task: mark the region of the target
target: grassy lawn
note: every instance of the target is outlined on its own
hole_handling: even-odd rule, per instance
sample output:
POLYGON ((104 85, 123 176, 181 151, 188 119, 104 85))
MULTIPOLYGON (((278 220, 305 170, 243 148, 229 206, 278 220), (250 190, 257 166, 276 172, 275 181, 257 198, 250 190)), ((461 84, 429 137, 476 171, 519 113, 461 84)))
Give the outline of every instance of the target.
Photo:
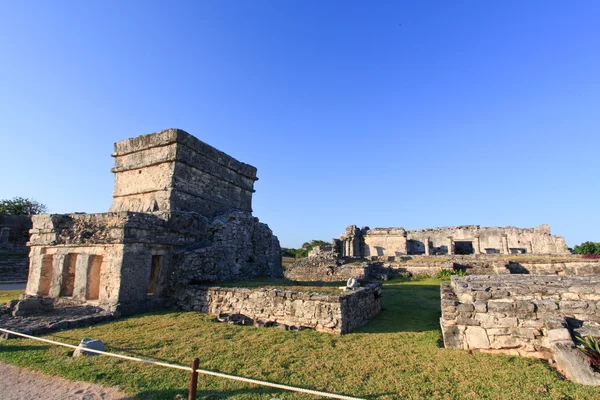
POLYGON ((9 301, 14 299, 18 299, 19 296, 24 293, 24 290, 9 290, 5 291, 0 291, 0 304, 3 304, 9 301))
MULTIPOLYGON (((110 351, 188 365, 196 355, 202 368, 281 383, 374 399, 589 399, 600 398, 600 389, 576 385, 564 380, 544 362, 539 360, 439 348, 439 280, 430 279, 417 281, 390 280, 384 284, 384 310, 361 330, 341 337, 313 331, 290 332, 274 328, 261 328, 215 323, 214 317, 188 312, 161 312, 142 315, 92 327, 61 332, 48 337, 76 345, 82 337, 101 338, 110 351)), ((174 399, 177 394, 186 397, 187 375, 182 372, 107 357, 71 358, 69 350, 27 340, 0 341, 0 361, 35 369, 69 378, 118 386, 123 391, 143 399, 174 399)), ((199 379, 199 398, 269 399, 273 397, 284 399, 309 399, 313 397, 240 383, 201 375, 199 379)))
POLYGON ((279 289, 288 291, 312 293, 332 294, 337 295, 341 294, 343 290, 338 288, 346 286, 346 282, 319 282, 321 283, 309 282, 291 281, 284 279, 253 279, 250 280, 223 282, 216 284, 217 286, 224 287, 251 288, 279 289))

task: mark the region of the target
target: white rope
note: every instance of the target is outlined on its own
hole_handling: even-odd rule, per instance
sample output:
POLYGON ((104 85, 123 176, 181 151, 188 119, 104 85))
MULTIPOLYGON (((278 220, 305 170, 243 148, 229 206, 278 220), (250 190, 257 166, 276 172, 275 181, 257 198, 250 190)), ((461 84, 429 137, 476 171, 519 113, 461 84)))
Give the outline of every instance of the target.
MULTIPOLYGON (((347 400, 364 400, 359 398, 346 396, 313 390, 300 388, 279 384, 247 378, 201 369, 196 369, 197 373, 239 381, 249 383, 276 388, 315 395, 324 397, 347 400)), ((137 358, 114 353, 110 353, 98 350, 90 349, 33 336, 0 328, 0 331, 14 335, 55 345, 76 349, 80 349, 88 352, 134 361, 155 365, 192 372, 192 368, 173 364, 144 359, 137 358)))

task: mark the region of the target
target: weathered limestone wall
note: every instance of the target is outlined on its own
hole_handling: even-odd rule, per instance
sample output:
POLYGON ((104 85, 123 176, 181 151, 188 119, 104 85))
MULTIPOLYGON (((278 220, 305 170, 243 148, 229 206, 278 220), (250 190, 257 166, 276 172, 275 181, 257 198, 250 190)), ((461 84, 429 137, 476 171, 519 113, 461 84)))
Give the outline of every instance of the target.
POLYGON ((31 216, 17 215, 10 215, 0 214, 0 252, 4 251, 8 251, 12 252, 17 251, 27 251, 26 243, 29 236, 29 229, 32 227, 31 216))
POLYGON ((192 310, 215 315, 226 314, 240 314, 253 320, 262 325, 268 325, 269 322, 299 328, 310 328, 318 331, 337 334, 345 334, 367 323, 369 319, 378 313, 381 308, 381 284, 370 284, 364 287, 337 295, 321 295, 277 290, 209 287, 201 286, 188 286, 177 301, 177 305, 184 310, 192 310))
POLYGON ((238 161, 232 157, 202 142, 184 131, 177 129, 170 129, 149 135, 145 135, 115 143, 115 166, 112 170, 115 174, 114 199, 110 211, 127 211, 144 212, 167 211, 193 211, 209 217, 225 211, 235 210, 251 212, 251 201, 254 190, 253 186, 256 179, 256 168, 238 161))
POLYGON ((22 256, 15 255, 7 256, 0 254, 0 282, 22 282, 27 280, 28 274, 29 261, 26 255, 22 256))
POLYGON ((364 248, 361 255, 368 257, 371 256, 398 256, 407 254, 407 242, 406 231, 401 228, 378 228, 367 231, 364 237, 364 248))
POLYGON ((525 229, 510 227, 493 227, 463 226, 439 228, 407 231, 408 247, 409 254, 427 254, 426 245, 429 241, 430 254, 460 254, 461 250, 460 246, 457 242, 471 242, 472 254, 492 254, 496 253, 503 254, 570 254, 563 237, 550 235, 550 228, 547 224, 535 228, 525 229))
POLYGON ((529 229, 523 229, 512 227, 498 228, 494 227, 462 226, 406 231, 402 228, 380 228, 372 229, 365 227, 360 229, 354 225, 346 227, 346 232, 333 242, 334 247, 340 247, 340 255, 348 257, 376 257, 389 256, 416 255, 493 254, 570 254, 563 237, 551 235, 549 225, 544 225, 529 229))
POLYGON ((478 349, 545 358, 552 358, 551 349, 554 342, 572 340, 565 321, 596 324, 600 322, 600 276, 499 275, 488 276, 477 275, 465 277, 453 277, 450 284, 443 284, 441 288, 441 301, 442 311, 441 326, 446 348, 478 349))
POLYGON ((339 282, 347 281, 350 277, 359 280, 365 280, 369 279, 369 268, 362 263, 357 263, 357 259, 340 259, 336 258, 331 254, 315 255, 299 259, 290 265, 283 267, 283 274, 285 278, 294 281, 310 281, 339 282))

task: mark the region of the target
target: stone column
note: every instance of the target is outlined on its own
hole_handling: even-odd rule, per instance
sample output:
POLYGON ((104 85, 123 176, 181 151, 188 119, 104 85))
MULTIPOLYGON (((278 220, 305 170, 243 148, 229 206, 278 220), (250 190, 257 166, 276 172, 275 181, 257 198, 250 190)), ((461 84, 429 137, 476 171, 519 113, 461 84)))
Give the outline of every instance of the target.
POLYGON ((74 286, 73 297, 84 301, 87 297, 88 268, 90 259, 90 254, 84 253, 80 253, 77 255, 76 266, 75 279, 74 286))
POLYGON ((4 227, 0 229, 0 246, 7 245, 9 241, 9 237, 10 229, 9 227, 4 227))
POLYGON ((474 238, 473 242, 474 254, 477 255, 481 254, 480 245, 480 239, 479 235, 476 235, 474 238))
POLYGON ((35 246, 36 247, 31 247, 29 257, 29 273, 25 293, 29 295, 39 295, 39 288, 42 269, 44 252, 43 252, 41 247, 35 246))
POLYGON ((66 255, 64 253, 60 254, 58 253, 54 255, 53 262, 53 266, 52 279, 49 292, 49 297, 59 298, 60 294, 63 277, 63 273, 66 255))
POLYGON ((454 253, 454 242, 452 237, 450 236, 446 239, 448 239, 448 245, 447 243, 448 250, 447 254, 449 255, 453 255, 454 253))
POLYGON ((502 253, 505 254, 509 254, 508 240, 506 234, 503 234, 501 238, 502 242, 502 253))
POLYGON ((533 246, 532 242, 529 242, 527 248, 528 246, 527 251, 530 254, 534 253, 533 252, 533 246))
POLYGON ((424 246, 425 248, 425 255, 428 256, 430 255, 430 239, 428 236, 425 240, 424 246))

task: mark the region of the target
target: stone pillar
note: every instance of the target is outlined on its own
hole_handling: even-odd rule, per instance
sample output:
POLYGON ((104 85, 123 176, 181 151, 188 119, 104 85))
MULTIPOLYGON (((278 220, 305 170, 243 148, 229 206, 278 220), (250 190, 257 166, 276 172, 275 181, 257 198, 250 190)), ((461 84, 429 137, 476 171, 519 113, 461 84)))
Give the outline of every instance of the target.
POLYGON ((477 255, 481 254, 480 245, 480 239, 479 235, 476 235, 474 238, 473 242, 474 254, 477 255))
POLYGON ((452 237, 450 236, 447 238, 448 240, 447 244, 448 250, 447 254, 449 255, 453 255, 454 253, 454 242, 452 237))
POLYGON ((29 255, 29 273, 25 293, 29 295, 39 295, 39 288, 42 269, 44 252, 43 252, 41 247, 35 246, 36 247, 31 247, 29 255))
POLYGON ((533 252, 533 246, 532 242, 529 242, 527 248, 527 253, 532 254, 533 252))
POLYGON ((74 285, 73 298, 84 300, 86 299, 87 295, 88 268, 90 259, 90 254, 82 253, 78 253, 77 257, 76 266, 75 280, 74 285))
POLYGON ((508 240, 506 234, 503 234, 501 238, 502 242, 502 253, 505 254, 509 254, 508 240))
POLYGON ((10 228, 8 227, 4 227, 0 229, 0 246, 7 245, 9 241, 10 228))
POLYGON ((60 294, 63 277, 63 273, 66 255, 64 253, 60 254, 58 253, 54 255, 53 262, 53 266, 52 279, 50 288, 49 293, 49 297, 59 298, 60 294))
POLYGON ((425 255, 428 256, 430 255, 430 239, 428 236, 425 240, 424 244, 425 250, 425 255))

